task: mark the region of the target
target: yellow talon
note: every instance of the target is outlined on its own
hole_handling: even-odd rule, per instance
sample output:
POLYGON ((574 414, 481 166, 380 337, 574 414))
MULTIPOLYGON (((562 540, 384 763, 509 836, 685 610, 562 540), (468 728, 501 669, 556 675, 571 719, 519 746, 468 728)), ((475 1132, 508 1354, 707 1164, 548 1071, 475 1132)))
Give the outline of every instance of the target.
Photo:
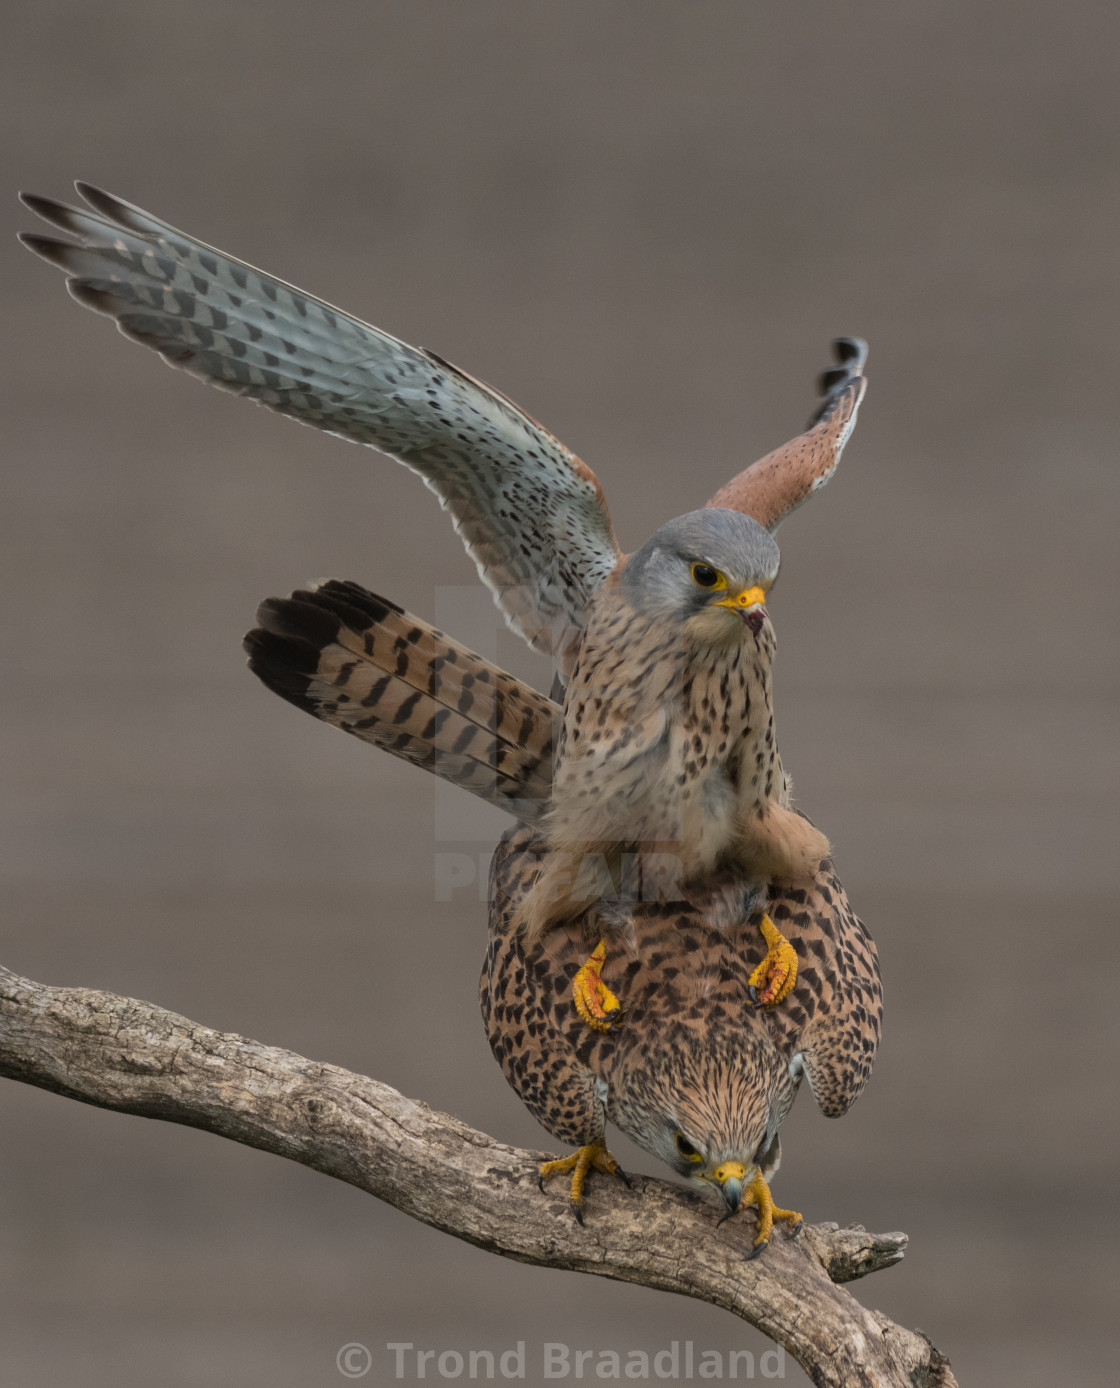
POLYGON ((621 1007, 618 999, 605 985, 600 974, 605 961, 605 940, 601 940, 595 950, 574 977, 572 985, 573 1003, 580 1017, 589 1027, 602 1032, 610 1032, 618 1023, 621 1013, 621 1007))
POLYGON ((804 1220, 800 1213, 779 1208, 774 1205, 767 1183, 759 1171, 746 1188, 744 1203, 754 1203, 758 1209, 758 1231, 755 1239, 751 1256, 757 1256, 769 1242, 775 1220, 787 1222, 794 1226, 794 1233, 804 1220))
POLYGON ((543 1192, 545 1181, 558 1174, 572 1173, 570 1187, 570 1204, 578 1223, 583 1224, 582 1208, 583 1190, 588 1173, 592 1168, 605 1174, 617 1175, 629 1186, 629 1181, 616 1160, 607 1149, 602 1141, 580 1147, 577 1151, 566 1157, 541 1163, 538 1169, 538 1183, 543 1192))
POLYGON ((751 998, 760 1007, 773 1007, 786 998, 794 986, 797 974, 797 955, 789 941, 781 934, 768 915, 764 914, 759 927, 768 947, 768 953, 749 977, 748 987, 751 998))

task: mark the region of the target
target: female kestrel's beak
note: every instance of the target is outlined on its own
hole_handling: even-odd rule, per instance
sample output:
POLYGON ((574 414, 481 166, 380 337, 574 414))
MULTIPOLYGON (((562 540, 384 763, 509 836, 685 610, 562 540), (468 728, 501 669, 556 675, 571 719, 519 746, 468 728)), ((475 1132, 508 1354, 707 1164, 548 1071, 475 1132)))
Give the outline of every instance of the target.
POLYGON ((720 1222, 736 1213, 741 1203, 743 1191, 743 1182, 747 1174, 744 1165, 738 1162, 725 1162, 714 1172, 714 1178, 718 1185, 726 1207, 726 1211, 720 1222))

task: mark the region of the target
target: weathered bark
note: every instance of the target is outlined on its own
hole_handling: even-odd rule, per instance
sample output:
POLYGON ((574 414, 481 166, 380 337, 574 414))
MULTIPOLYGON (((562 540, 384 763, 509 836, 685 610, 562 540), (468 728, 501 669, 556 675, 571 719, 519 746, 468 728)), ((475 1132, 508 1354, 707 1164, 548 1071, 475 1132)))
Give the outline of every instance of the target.
POLYGON ((748 1262, 754 1226, 744 1217, 715 1228, 715 1211, 696 1194, 659 1180, 635 1177, 631 1188, 600 1178, 583 1228, 571 1218, 561 1182, 540 1194, 535 1170, 542 1154, 511 1148, 372 1079, 231 1034, 217 1032, 147 1003, 99 991, 38 985, 0 968, 0 1074, 98 1106, 193 1126, 278 1154, 355 1185, 419 1220, 488 1250, 528 1263, 585 1272, 692 1296, 734 1312, 782 1345, 820 1386, 955 1386, 949 1364, 926 1338, 866 1309, 838 1285, 900 1261, 908 1239, 901 1233, 872 1236, 859 1227, 808 1226, 794 1239, 780 1228, 761 1257, 748 1262))

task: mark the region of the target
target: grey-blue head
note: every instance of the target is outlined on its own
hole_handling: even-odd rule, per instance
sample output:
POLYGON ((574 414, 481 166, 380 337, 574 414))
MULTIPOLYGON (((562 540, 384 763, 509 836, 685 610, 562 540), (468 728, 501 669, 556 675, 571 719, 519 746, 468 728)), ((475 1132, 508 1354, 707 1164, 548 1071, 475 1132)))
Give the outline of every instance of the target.
POLYGON ((757 633, 765 621, 765 597, 777 576, 781 557, 775 540, 757 521, 737 511, 707 508, 682 515, 661 527, 648 542, 629 558, 621 576, 622 591, 637 612, 687 622, 703 639, 729 638, 747 628, 757 633))

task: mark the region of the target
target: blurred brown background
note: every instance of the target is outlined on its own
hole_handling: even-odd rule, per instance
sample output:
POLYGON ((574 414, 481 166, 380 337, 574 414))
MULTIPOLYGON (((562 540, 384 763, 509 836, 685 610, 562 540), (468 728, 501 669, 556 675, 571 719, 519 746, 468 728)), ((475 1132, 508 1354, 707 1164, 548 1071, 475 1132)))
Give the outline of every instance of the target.
MULTIPOLYGON (((474 890, 435 900, 435 854, 487 845, 455 842, 427 777, 331 732, 268 694, 245 671, 239 643, 260 598, 325 574, 350 577, 443 620, 474 575, 432 497, 403 469, 175 375, 67 299, 59 275, 17 248, 17 187, 68 198, 74 176, 92 181, 497 383, 597 469, 628 548, 803 424, 834 333, 870 339, 870 395, 839 475, 780 535, 778 729, 803 803, 832 836, 847 889, 880 944, 889 1004, 883 1052, 869 1092, 840 1124, 819 1117, 807 1090, 787 1126, 778 1197, 809 1215, 911 1233, 906 1263, 853 1290, 949 1352, 963 1385, 1111 1384, 1117 1289, 1117 589, 1118 11, 1108 0, 781 5, 628 3, 66 3, 10 7, 2 24, 4 501, 0 521, 3 963, 42 981, 105 987, 381 1078, 514 1143, 550 1146, 491 1062, 474 999, 485 921, 474 890)), ((9 1083, 0 1090, 0 1383, 18 1386, 337 1385, 336 1349, 354 1340, 374 1351, 372 1382, 392 1381, 389 1340, 460 1351, 550 1340, 594 1348, 768 1347, 723 1312, 656 1293, 509 1264, 428 1230, 342 1185, 212 1136, 101 1112, 9 1083)), ((511 637, 501 659, 537 671, 511 637)))

